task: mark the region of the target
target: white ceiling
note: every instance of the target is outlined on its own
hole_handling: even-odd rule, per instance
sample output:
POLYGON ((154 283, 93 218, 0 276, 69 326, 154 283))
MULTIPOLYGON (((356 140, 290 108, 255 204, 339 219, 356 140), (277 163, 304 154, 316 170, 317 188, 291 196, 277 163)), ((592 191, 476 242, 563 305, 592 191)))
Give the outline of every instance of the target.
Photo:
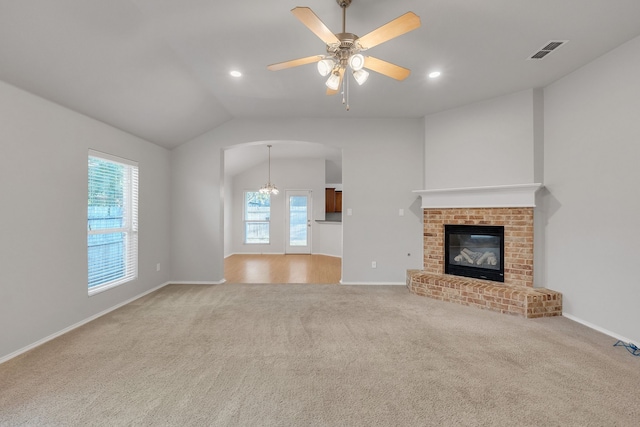
POLYGON ((347 12, 347 32, 363 35, 409 10, 421 17, 423 27, 369 50, 368 54, 412 69, 412 75, 402 83, 374 73, 364 86, 350 85, 350 112, 344 109, 338 96, 326 97, 324 81, 312 64, 276 72, 266 70, 267 64, 324 53, 324 44, 289 12, 294 6, 309 6, 335 32, 341 31, 341 11, 335 0, 243 1, 183 0, 0 0, 0 79, 14 85, 170 149, 229 120, 238 118, 307 117, 417 117, 527 88, 545 86, 635 36, 640 35, 640 0, 354 0, 347 12), (567 44, 540 62, 525 60, 550 40, 570 40, 567 44), (444 74, 435 81, 425 75, 436 68, 444 74), (228 76, 231 69, 238 69, 245 75, 238 79, 228 76))

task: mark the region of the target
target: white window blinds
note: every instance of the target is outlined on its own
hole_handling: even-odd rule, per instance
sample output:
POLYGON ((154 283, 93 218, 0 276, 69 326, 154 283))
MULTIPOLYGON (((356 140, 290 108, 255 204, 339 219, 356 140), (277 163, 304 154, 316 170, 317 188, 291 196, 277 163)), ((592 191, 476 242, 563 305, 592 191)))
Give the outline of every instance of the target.
POLYGON ((88 220, 87 224, 88 236, 88 295, 94 294, 137 278, 138 248, 138 163, 90 150, 88 160, 88 220))

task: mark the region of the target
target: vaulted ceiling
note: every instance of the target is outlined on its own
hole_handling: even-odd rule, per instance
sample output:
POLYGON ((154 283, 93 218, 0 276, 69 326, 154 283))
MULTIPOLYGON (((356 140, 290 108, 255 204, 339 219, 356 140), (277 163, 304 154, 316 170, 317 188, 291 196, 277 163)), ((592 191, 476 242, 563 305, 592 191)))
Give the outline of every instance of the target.
POLYGON ((325 45, 289 12, 295 6, 309 6, 332 31, 341 32, 342 12, 335 0, 266 1, 262 0, 225 1, 211 0, 0 0, 0 79, 76 111, 171 149, 229 120, 239 118, 352 117, 356 118, 417 117, 528 88, 545 86, 630 39, 640 35, 640 0, 354 0, 347 12, 346 30, 361 36, 410 10, 421 17, 422 27, 371 49, 368 54, 411 69, 412 73, 403 83, 372 72, 364 86, 350 85, 350 111, 345 111, 340 95, 326 96, 324 82, 313 64, 275 72, 267 70, 267 64, 324 53, 325 45), (551 40, 570 40, 543 60, 526 59, 551 40), (436 69, 443 73, 438 79, 429 79, 426 75, 436 69), (244 73, 241 78, 230 77, 229 72, 234 69, 244 73))

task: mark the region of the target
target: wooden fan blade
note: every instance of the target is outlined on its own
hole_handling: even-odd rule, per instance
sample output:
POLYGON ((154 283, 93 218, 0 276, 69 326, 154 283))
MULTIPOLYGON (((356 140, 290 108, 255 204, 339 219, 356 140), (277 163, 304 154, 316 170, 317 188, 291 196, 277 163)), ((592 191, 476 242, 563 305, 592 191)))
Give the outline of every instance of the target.
POLYGON ((408 69, 380 59, 370 56, 366 56, 364 66, 366 68, 384 75, 395 79, 401 81, 407 78, 410 74, 410 70, 408 69))
POLYGON ((338 43, 340 43, 340 41, 333 32, 331 32, 328 28, 309 7, 296 7, 290 11, 308 28, 327 45, 338 43))
POLYGON ((306 57, 274 64, 268 65, 267 68, 272 71, 276 71, 293 67, 304 65, 315 62, 317 62, 323 59, 323 55, 316 55, 314 56, 306 57))
POLYGON ((333 90, 329 88, 327 88, 326 95, 333 95, 339 92, 342 84, 344 73, 345 72, 344 68, 340 68, 339 73, 339 82, 338 86, 336 90, 333 90))
POLYGON ((363 50, 368 49, 394 38, 420 27, 421 23, 420 19, 414 12, 407 12, 407 13, 374 30, 367 34, 361 37, 357 41, 363 50))

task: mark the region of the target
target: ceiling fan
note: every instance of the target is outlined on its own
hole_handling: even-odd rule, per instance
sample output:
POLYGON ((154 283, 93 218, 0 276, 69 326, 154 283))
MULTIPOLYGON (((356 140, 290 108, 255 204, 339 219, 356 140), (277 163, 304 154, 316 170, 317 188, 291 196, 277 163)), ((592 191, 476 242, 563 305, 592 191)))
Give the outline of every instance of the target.
POLYGON ((326 55, 316 55, 283 62, 269 65, 267 69, 275 71, 308 64, 316 62, 320 75, 329 77, 326 83, 328 95, 336 94, 343 83, 345 72, 350 68, 357 83, 361 85, 367 80, 369 74, 365 68, 395 79, 401 81, 409 76, 411 70, 371 56, 363 56, 360 52, 364 51, 420 27, 420 19, 414 12, 408 12, 361 37, 351 33, 346 33, 346 10, 353 0, 336 0, 343 13, 342 32, 334 35, 309 7, 296 7, 290 11, 308 28, 326 44, 326 55))

